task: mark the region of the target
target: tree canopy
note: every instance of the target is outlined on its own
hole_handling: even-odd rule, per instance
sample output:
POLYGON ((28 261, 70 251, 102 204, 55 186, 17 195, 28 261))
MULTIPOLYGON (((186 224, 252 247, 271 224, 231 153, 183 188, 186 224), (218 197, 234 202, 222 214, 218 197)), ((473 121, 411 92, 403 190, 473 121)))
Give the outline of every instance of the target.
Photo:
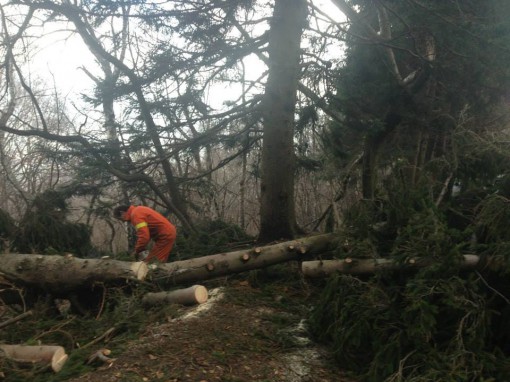
MULTIPOLYGON (((15 235, 8 228, 16 222, 22 238, 37 238, 25 247, 17 240, 19 250, 49 249, 48 234, 32 235, 30 228, 64 223, 59 213, 73 204, 74 220, 65 222, 81 229, 68 235, 71 241, 83 240, 87 228, 114 237, 120 230, 108 215, 112 206, 120 202, 151 205, 176 222, 188 248, 213 241, 225 249, 225 236, 203 230, 207 227, 246 239, 256 236, 265 243, 316 231, 334 231, 340 240, 335 257, 390 258, 403 263, 414 256, 430 257, 438 265, 412 273, 375 275, 366 279, 336 276, 327 281, 312 317, 315 334, 334 348, 337 359, 368 380, 486 380, 495 376, 508 380, 507 330, 502 328, 508 314, 508 238, 509 197, 508 94, 510 75, 510 5, 507 0, 463 1, 408 0, 256 1, 81 1, 13 0, 1 5, 0 84, 0 212, 0 236, 15 235), (78 71, 89 79, 89 87, 71 95, 36 74, 32 65, 40 59, 38 44, 54 35, 83 45, 83 63, 78 71), (456 268, 461 254, 474 252, 484 257, 485 271, 467 275, 456 268), (47 195, 63 195, 60 208, 48 202, 47 195)), ((69 242, 55 249, 67 252, 69 242)))

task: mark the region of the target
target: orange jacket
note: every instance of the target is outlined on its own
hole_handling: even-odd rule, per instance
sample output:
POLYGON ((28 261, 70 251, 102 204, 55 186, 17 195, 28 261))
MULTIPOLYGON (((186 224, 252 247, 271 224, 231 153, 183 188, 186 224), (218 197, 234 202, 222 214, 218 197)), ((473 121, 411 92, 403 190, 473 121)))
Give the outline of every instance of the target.
POLYGON ((135 252, 139 253, 145 250, 151 238, 157 243, 159 241, 169 241, 174 242, 176 237, 176 228, 168 219, 151 208, 143 206, 130 206, 125 215, 125 219, 130 222, 135 227, 137 235, 137 241, 135 245, 135 252))

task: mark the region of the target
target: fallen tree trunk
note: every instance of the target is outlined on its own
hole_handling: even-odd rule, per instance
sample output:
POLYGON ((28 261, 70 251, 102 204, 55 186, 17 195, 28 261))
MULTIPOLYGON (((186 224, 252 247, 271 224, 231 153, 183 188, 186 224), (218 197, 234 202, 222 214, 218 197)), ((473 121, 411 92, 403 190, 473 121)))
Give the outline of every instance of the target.
POLYGON ((301 260, 331 250, 335 239, 335 234, 323 234, 256 248, 207 256, 193 259, 160 264, 150 267, 149 274, 152 279, 175 285, 199 281, 261 268, 293 260, 301 260))
POLYGON ((169 291, 145 294, 141 301, 145 305, 150 306, 167 303, 173 303, 185 305, 192 305, 205 303, 208 298, 208 291, 203 285, 195 285, 188 288, 169 291))
POLYGON ((52 292, 66 291, 100 282, 109 283, 125 280, 143 280, 149 275, 155 280, 172 285, 195 282, 264 267, 292 260, 301 260, 326 251, 330 249, 335 240, 334 234, 323 234, 256 248, 212 255, 193 259, 160 264, 151 264, 149 268, 145 262, 134 263, 109 259, 82 259, 69 256, 17 254, 0 254, 0 275, 7 280, 19 285, 36 286, 52 292))
POLYGON ((68 358, 64 348, 60 346, 55 346, 43 345, 39 346, 17 345, 8 345, 2 344, 0 346, 0 350, 3 351, 5 357, 16 362, 32 364, 35 363, 41 363, 46 364, 52 368, 54 372, 58 372, 61 370, 68 358))
MULTIPOLYGON (((355 275, 372 274, 379 270, 396 270, 413 267, 424 267, 431 264, 431 259, 417 258, 410 259, 405 263, 399 263, 394 260, 381 258, 375 259, 354 259, 348 258, 346 259, 308 261, 302 262, 302 272, 304 276, 314 278, 325 277, 334 273, 342 273, 355 275)), ((463 255, 463 261, 459 264, 461 268, 471 269, 476 267, 479 262, 479 256, 475 255, 463 255)))
POLYGON ((0 275, 13 283, 40 287, 52 291, 56 291, 72 289, 97 282, 110 282, 122 280, 144 280, 148 271, 147 265, 142 262, 133 263, 109 259, 83 259, 70 256, 44 255, 18 254, 1 254, 0 259, 0 275))

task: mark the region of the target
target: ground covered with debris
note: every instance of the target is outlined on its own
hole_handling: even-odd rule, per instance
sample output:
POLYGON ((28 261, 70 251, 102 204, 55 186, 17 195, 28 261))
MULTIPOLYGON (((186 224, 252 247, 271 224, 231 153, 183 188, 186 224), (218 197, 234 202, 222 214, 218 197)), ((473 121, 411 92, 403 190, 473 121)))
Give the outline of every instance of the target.
MULTIPOLYGON (((24 317, 0 329, 0 344, 45 345, 64 347, 69 357, 60 371, 55 372, 46 364, 28 364, 0 356, 0 380, 7 382, 31 381, 36 382, 106 382, 110 381, 129 382, 145 381, 178 382, 248 381, 323 382, 351 382, 340 366, 336 364, 326 346, 315 343, 309 334, 306 320, 322 288, 299 277, 295 264, 283 264, 264 269, 200 283, 207 288, 209 296, 207 302, 193 307, 167 303, 149 308, 141 305, 142 296, 158 287, 155 283, 131 284, 113 288, 99 284, 89 291, 97 296, 98 309, 83 314, 72 310, 73 304, 42 294, 40 299, 29 304, 21 290, 12 285, 10 292, 24 296, 23 304, 0 304, 0 322, 5 324, 18 315, 24 317)), ((188 287, 181 284, 176 289, 188 287)))
POLYGON ((195 381, 199 382, 228 381, 275 381, 298 382, 313 381, 334 382, 351 381, 333 361, 327 349, 316 344, 309 337, 304 319, 309 309, 312 295, 306 286, 290 286, 283 283, 276 283, 255 285, 246 278, 208 284, 209 298, 206 303, 192 307, 179 307, 162 316, 139 332, 138 338, 130 340, 123 349, 112 352, 109 356, 113 361, 99 365, 93 370, 70 380, 74 382, 141 381, 195 381))

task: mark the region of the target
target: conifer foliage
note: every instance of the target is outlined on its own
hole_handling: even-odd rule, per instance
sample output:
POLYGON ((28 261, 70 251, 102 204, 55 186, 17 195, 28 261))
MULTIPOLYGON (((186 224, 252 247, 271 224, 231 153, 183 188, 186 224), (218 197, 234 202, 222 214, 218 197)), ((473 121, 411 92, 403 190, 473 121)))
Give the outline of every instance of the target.
POLYGON ((360 183, 364 199, 345 210, 338 257, 391 258, 403 264, 413 257, 428 257, 432 266, 412 271, 389 272, 359 279, 345 275, 336 275, 327 280, 323 293, 310 319, 311 327, 317 338, 330 344, 340 365, 368 381, 459 381, 508 380, 510 376, 507 321, 510 291, 506 281, 510 270, 508 223, 509 212, 506 179, 510 172, 506 134, 508 119, 506 95, 510 78, 508 68, 510 30, 509 3, 500 0, 451 2, 398 1, 336 1, 351 9, 346 63, 339 71, 337 91, 330 102, 343 113, 344 119, 330 126, 331 136, 350 144, 356 136, 361 145, 345 144, 349 149, 335 156, 340 157, 361 151, 363 155, 360 183), (458 263, 461 254, 474 253, 482 257, 482 267, 476 272, 461 271, 458 263))
POLYGON ((13 243, 15 250, 21 253, 57 253, 68 252, 80 256, 85 256, 87 252, 91 248, 89 228, 84 224, 70 222, 65 219, 68 212, 65 196, 53 190, 49 190, 37 196, 34 200, 30 208, 21 221, 13 243))

